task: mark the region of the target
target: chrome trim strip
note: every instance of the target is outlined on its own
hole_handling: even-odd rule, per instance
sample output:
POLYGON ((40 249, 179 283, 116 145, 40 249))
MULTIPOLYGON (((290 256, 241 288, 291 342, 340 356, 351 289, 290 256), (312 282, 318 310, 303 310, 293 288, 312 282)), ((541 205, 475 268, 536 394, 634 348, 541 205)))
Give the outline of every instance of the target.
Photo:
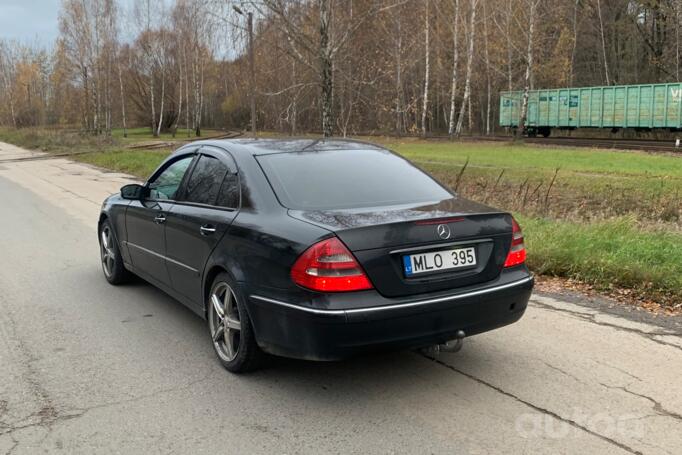
POLYGON ((424 245, 417 247, 413 247, 402 249, 394 250, 389 252, 389 254, 406 253, 416 251, 432 251, 430 250, 438 251, 442 248, 453 246, 484 243, 493 241, 493 238, 484 238, 486 239, 465 240, 449 242, 441 243, 436 243, 424 245))
POLYGON ((131 246, 142 251, 167 261, 191 271, 198 274, 200 271, 180 262, 170 258, 138 245, 127 241, 123 241, 127 246, 131 246))
POLYGON ((530 276, 529 277, 509 283, 489 288, 481 289, 455 295, 399 304, 365 308, 359 308, 344 310, 329 310, 315 309, 292 304, 252 294, 250 297, 257 300, 282 306, 314 314, 323 315, 336 315, 377 312, 380 311, 407 308, 449 301, 458 300, 494 292, 522 285, 532 281, 534 277, 530 276))
POLYGON ((348 310, 322 310, 305 307, 284 302, 252 294, 250 297, 257 300, 282 306, 314 314, 323 315, 344 315, 348 310))

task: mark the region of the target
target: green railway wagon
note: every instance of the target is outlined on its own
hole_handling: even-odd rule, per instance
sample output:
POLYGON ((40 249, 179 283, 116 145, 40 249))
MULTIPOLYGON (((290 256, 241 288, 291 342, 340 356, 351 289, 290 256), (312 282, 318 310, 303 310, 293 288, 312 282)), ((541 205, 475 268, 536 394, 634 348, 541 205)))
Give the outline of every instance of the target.
MULTIPOLYGON (((682 83, 677 83, 656 84, 535 90, 529 92, 526 128, 528 135, 541 134, 548 137, 552 129, 599 128, 649 130, 660 128, 675 130, 682 129, 682 83)), ((500 93, 500 126, 505 127, 518 128, 523 91, 506 91, 500 93)))

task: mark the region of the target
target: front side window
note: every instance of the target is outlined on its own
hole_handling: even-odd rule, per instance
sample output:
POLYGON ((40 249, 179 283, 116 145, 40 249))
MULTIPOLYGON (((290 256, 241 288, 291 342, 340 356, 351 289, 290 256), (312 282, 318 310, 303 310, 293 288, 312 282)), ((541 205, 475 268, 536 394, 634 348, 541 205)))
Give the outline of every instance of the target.
POLYGON ((215 204, 223 180, 228 170, 226 165, 216 158, 206 155, 202 155, 199 159, 187 183, 186 189, 183 200, 189 202, 211 205, 215 204))
POLYGON ((193 156, 187 156, 176 161, 166 168, 165 170, 149 183, 150 192, 149 199, 175 199, 177 191, 188 168, 192 161, 193 156))

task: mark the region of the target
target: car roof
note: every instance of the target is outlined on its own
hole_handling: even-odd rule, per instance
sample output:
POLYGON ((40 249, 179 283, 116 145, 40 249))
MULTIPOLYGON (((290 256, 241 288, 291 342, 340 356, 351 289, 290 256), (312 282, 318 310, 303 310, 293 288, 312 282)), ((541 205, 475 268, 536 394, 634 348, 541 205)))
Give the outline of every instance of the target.
POLYGON ((285 138, 287 139, 275 138, 271 139, 267 138, 240 138, 238 139, 204 140, 192 142, 189 146, 208 145, 215 146, 236 153, 244 153, 254 155, 262 155, 289 152, 316 151, 347 150, 365 150, 369 149, 378 150, 386 150, 375 144, 356 140, 340 139, 285 138))

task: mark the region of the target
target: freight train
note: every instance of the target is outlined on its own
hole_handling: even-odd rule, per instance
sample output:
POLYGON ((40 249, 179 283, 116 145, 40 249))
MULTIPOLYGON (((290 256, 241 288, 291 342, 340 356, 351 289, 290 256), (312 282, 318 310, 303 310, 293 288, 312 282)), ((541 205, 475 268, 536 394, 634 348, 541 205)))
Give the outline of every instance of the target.
MULTIPOLYGON (((637 131, 649 131, 659 129, 674 131, 682 130, 682 83, 653 84, 536 90, 529 91, 526 125, 526 133, 530 136, 540 135, 548 137, 554 129, 567 130, 582 128, 608 128, 615 132, 621 129, 633 129, 637 131)), ((501 127, 518 128, 523 95, 522 91, 500 92, 500 114, 499 123, 501 127)))

